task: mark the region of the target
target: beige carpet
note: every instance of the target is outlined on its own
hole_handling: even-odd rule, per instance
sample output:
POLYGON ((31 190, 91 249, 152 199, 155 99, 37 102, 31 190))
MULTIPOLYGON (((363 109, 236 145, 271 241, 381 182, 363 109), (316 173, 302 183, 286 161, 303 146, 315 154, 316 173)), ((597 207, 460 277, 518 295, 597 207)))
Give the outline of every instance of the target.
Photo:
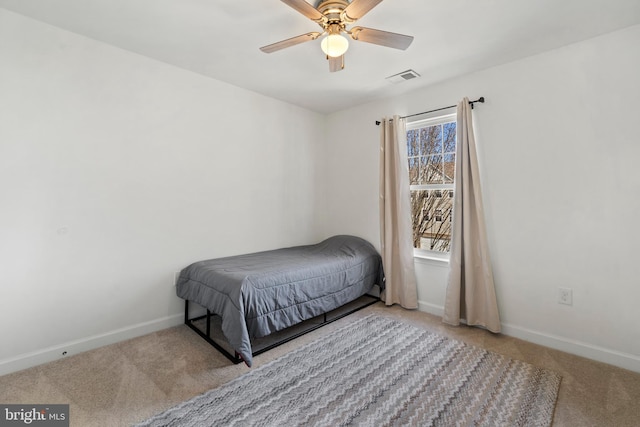
MULTIPOLYGON (((126 426, 145 419, 194 396, 225 383, 249 370, 243 365, 232 365, 186 326, 179 326, 16 373, 0 377, 0 403, 70 403, 71 426, 126 426)), ((450 327, 442 324, 438 318, 424 313, 375 305, 268 352, 255 358, 253 366, 258 367, 299 346, 370 313, 381 313, 440 334, 559 373, 562 377, 553 426, 640 426, 640 374, 632 372, 503 336, 497 336, 476 328, 450 327)))

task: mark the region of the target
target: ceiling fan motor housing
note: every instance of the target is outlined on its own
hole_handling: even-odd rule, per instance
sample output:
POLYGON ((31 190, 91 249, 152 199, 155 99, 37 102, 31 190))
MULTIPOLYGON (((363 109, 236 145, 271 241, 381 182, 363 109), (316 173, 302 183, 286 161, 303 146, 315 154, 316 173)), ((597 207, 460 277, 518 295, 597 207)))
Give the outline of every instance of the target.
POLYGON ((344 15, 343 12, 349 4, 347 0, 325 0, 318 5, 317 10, 323 14, 326 20, 321 26, 326 29, 329 25, 335 24, 339 25, 344 30, 345 23, 354 22, 344 15))

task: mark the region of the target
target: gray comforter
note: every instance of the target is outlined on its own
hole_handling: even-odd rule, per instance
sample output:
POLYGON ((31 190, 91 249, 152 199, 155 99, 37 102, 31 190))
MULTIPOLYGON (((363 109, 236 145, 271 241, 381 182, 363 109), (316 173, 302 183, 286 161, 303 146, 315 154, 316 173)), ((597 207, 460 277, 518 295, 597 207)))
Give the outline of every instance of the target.
POLYGON ((358 237, 341 235, 332 237, 315 245, 301 246, 196 262, 182 270, 177 285, 177 296, 197 303, 222 317, 222 331, 230 344, 250 367, 252 363, 251 337, 261 337, 337 308, 369 292, 374 284, 384 287, 384 278, 380 256, 370 243, 358 237))

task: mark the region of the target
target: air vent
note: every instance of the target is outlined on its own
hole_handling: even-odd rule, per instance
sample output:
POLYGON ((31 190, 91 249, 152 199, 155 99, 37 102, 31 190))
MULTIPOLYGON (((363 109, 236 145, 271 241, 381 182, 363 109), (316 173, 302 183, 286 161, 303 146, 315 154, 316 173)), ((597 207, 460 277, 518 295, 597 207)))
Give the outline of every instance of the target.
POLYGON ((421 76, 418 73, 413 70, 407 70, 402 72, 395 75, 390 76, 386 78, 389 82, 394 83, 394 84, 399 83, 416 78, 421 76))

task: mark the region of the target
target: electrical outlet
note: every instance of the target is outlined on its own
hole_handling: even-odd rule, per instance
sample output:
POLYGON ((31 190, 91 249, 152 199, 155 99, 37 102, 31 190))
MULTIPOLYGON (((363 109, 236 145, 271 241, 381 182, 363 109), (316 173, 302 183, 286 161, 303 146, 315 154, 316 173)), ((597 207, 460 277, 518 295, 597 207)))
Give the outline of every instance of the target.
POLYGON ((572 305, 572 288, 561 287, 559 288, 558 297, 558 302, 559 304, 572 305))

